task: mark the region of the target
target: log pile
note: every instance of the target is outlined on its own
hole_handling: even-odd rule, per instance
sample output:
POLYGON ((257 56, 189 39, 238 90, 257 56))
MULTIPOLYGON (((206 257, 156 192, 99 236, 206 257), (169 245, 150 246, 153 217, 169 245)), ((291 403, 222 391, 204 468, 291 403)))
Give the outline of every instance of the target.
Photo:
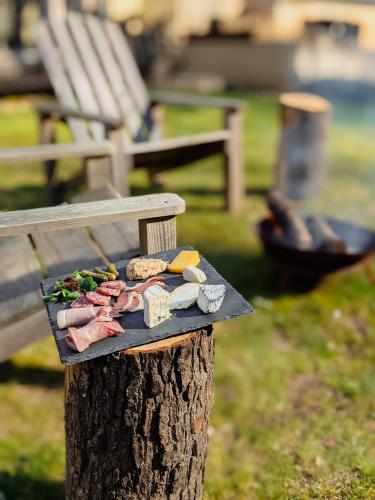
POLYGON ((283 238, 289 245, 300 250, 305 250, 322 251, 332 253, 346 253, 346 243, 339 237, 328 223, 323 218, 316 216, 310 216, 305 219, 301 218, 292 206, 287 198, 286 198, 277 190, 272 190, 268 193, 267 202, 270 210, 276 227, 281 231, 283 238))

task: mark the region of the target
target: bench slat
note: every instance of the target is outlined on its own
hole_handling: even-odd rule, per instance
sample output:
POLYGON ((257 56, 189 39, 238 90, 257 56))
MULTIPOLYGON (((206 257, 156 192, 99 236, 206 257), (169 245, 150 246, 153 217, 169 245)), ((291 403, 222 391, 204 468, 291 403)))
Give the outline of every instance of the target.
POLYGON ((10 323, 14 318, 18 320, 29 312, 34 310, 40 308, 41 304, 39 286, 42 276, 39 263, 36 257, 29 238, 25 235, 17 235, 0 239, 1 271, 0 296, 0 325, 1 327, 10 323))
POLYGON ((111 86, 117 101, 118 106, 134 139, 138 134, 142 126, 142 116, 136 106, 134 101, 125 84, 118 64, 116 60, 107 36, 103 29, 103 23, 97 16, 91 15, 86 15, 86 24, 92 40, 111 86))
MULTIPOLYGON (((110 261, 114 262, 137 255, 139 255, 139 234, 138 223, 134 221, 116 223, 90 226, 90 231, 97 244, 110 261)), ((93 192, 86 192, 73 198, 72 202, 82 202, 94 200, 99 200, 115 198, 121 198, 121 196, 113 187, 109 186, 93 192)))
MULTIPOLYGON (((49 30, 45 22, 41 21, 38 25, 38 31, 37 42, 38 48, 52 84, 56 95, 61 105, 74 109, 78 109, 78 104, 72 88, 63 67, 60 55, 49 30)), ((84 120, 70 117, 68 119, 69 125, 76 140, 81 141, 89 140, 90 136, 84 120)))
MULTIPOLYGON (((70 79, 73 88, 82 109, 89 112, 100 113, 99 105, 88 78, 70 35, 64 19, 56 18, 50 18, 49 23, 53 35, 61 52, 61 60, 70 79)), ((91 122, 89 125, 93 135, 94 139, 99 140, 104 139, 105 133, 103 125, 97 122, 91 122)))
POLYGON ((133 221, 129 221, 129 222, 99 225, 90 227, 90 230, 97 244, 106 255, 109 261, 114 262, 139 255, 139 235, 138 224, 133 221))
POLYGON ((67 22, 80 57, 98 101, 101 112, 106 113, 119 120, 120 116, 118 107, 113 95, 110 87, 100 64, 96 53, 89 37, 81 14, 71 11, 68 15, 67 22))
POLYGON ((103 260, 93 244, 85 229, 67 229, 69 230, 55 231, 44 233, 36 233, 32 235, 42 261, 48 272, 49 277, 71 272, 77 269, 88 268, 103 265, 103 260))

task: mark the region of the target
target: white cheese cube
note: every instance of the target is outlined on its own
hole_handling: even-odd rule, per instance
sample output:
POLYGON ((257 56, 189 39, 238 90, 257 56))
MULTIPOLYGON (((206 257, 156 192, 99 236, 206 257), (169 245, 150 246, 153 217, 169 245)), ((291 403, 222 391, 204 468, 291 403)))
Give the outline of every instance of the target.
POLYGON ((183 271, 183 277, 186 281, 194 283, 201 283, 205 282, 207 278, 206 277, 205 273, 200 269, 194 266, 186 266, 183 271))
POLYGON ((169 301, 169 310, 178 309, 186 309, 196 303, 199 291, 200 284, 196 283, 187 283, 180 286, 173 290, 170 294, 169 301))
POLYGON ((224 285, 201 285, 199 291, 197 302, 200 309, 205 313, 213 313, 217 312, 220 308, 223 302, 226 290, 224 285))
POLYGON ((150 287, 145 291, 143 296, 144 304, 144 320, 147 326, 151 328, 157 325, 170 318, 169 305, 169 293, 159 286, 155 285, 150 287))

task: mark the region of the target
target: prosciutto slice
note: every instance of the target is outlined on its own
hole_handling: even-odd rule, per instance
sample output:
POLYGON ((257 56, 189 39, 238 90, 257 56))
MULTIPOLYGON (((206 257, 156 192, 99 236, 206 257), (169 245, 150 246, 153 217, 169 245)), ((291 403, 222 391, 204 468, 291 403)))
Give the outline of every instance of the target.
POLYGON ((132 301, 128 308, 128 311, 130 312, 134 312, 145 309, 144 308, 144 303, 143 296, 140 294, 136 292, 131 292, 132 296, 132 301))
POLYGON ((105 296, 101 294, 94 292, 87 292, 86 297, 91 304, 98 305, 109 306, 110 304, 111 297, 109 296, 105 296))
POLYGON ((127 291, 122 291, 113 307, 115 311, 126 311, 128 306, 132 301, 132 296, 131 294, 126 292, 127 291))
POLYGON ((70 309, 66 309, 58 311, 57 316, 57 324, 60 330, 70 327, 84 325, 95 320, 106 321, 112 320, 112 308, 109 306, 95 306, 91 304, 89 305, 91 306, 70 309))
POLYGON ((80 328, 72 327, 68 328, 68 334, 66 337, 66 341, 69 347, 77 351, 81 352, 88 348, 93 343, 108 337, 116 335, 120 333, 125 333, 125 331, 117 321, 113 320, 114 321, 97 321, 80 328))
POLYGON ((145 290, 149 287, 154 285, 158 285, 162 287, 165 287, 165 285, 162 280, 163 280, 163 276, 155 276, 157 277, 152 277, 147 280, 132 287, 129 287, 125 288, 126 292, 134 291, 140 294, 143 294, 145 290))
POLYGON ((126 288, 126 284, 124 281, 120 280, 112 280, 114 281, 109 281, 101 283, 100 288, 109 288, 118 290, 122 290, 126 288))
POLYGON ((71 303, 71 308, 84 308, 92 304, 91 303, 87 298, 86 295, 82 294, 80 296, 71 303))
POLYGON ((120 312, 127 312, 125 311, 133 312, 138 311, 143 309, 144 304, 142 295, 136 292, 130 292, 122 291, 117 301, 113 307, 115 311, 120 312))
POLYGON ((101 287, 96 288, 96 293, 107 296, 113 296, 117 297, 120 295, 121 291, 120 289, 104 287, 100 286, 101 287))

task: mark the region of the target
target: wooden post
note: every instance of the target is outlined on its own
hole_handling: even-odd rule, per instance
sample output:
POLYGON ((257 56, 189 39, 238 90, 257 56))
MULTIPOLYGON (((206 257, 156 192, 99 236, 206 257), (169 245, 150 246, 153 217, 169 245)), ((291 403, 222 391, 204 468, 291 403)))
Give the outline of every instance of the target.
POLYGON ((245 193, 244 173, 243 150, 242 125, 242 109, 226 109, 224 117, 224 127, 230 131, 231 135, 226 145, 225 158, 225 187, 226 209, 232 212, 238 211, 242 206, 245 193))
POLYGON ((139 223, 139 229, 140 251, 141 255, 151 254, 160 251, 165 251, 170 250, 176 247, 176 216, 167 216, 162 218, 156 218, 140 220, 139 223))
MULTIPOLYGON (((112 498, 153 499, 158 500, 174 498, 199 499, 202 495, 203 482, 207 449, 207 433, 209 417, 213 400, 213 365, 214 343, 212 327, 193 332, 75 365, 65 367, 65 415, 67 467, 66 498, 72 500, 112 498)), ((141 248, 141 254, 150 251, 161 251, 176 245, 175 217, 164 217, 139 221, 141 248)))
POLYGON ((276 187, 286 196, 292 199, 302 199, 313 196, 318 193, 324 178, 326 162, 326 138, 331 106, 327 100, 315 95, 300 93, 287 93, 280 96, 279 101, 281 109, 281 123, 282 127, 276 172, 276 187))

